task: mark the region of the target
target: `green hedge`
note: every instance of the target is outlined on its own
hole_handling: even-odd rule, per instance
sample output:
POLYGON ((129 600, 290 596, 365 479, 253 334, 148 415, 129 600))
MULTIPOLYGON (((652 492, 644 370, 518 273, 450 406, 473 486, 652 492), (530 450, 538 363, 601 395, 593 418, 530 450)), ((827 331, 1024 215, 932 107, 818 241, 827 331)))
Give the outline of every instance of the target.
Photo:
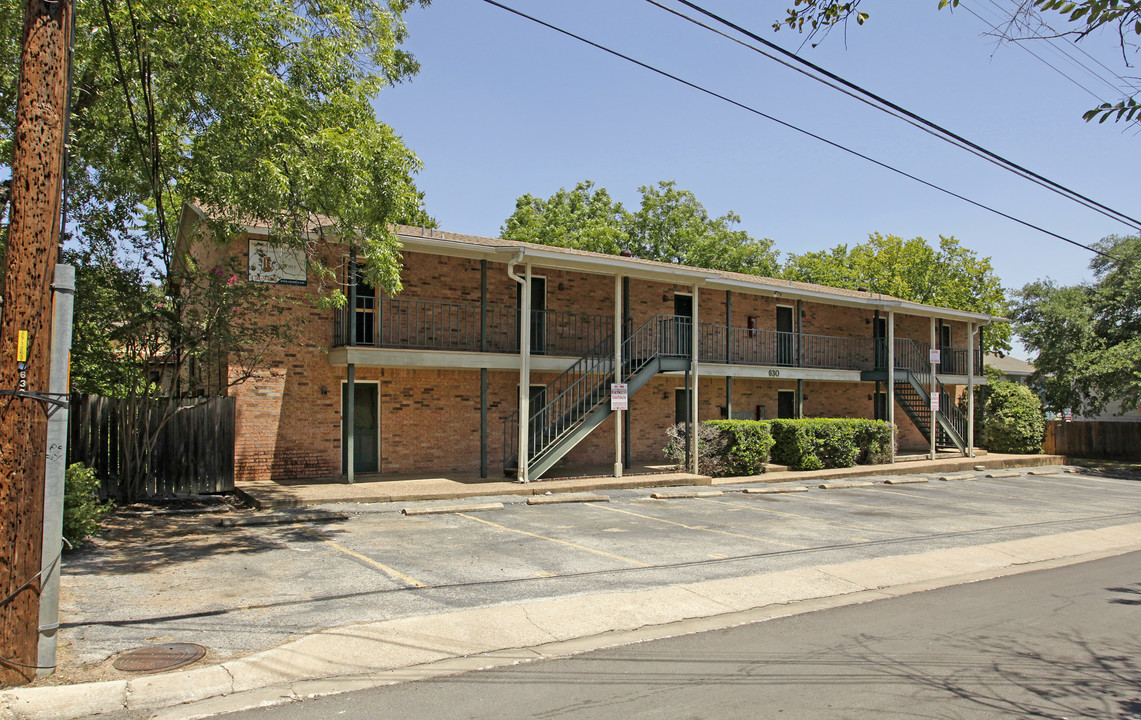
MULTIPOLYGON (((699 454, 698 463, 700 472, 714 477, 759 475, 765 471, 765 463, 772 462, 800 470, 811 470, 836 467, 850 467, 857 464, 880 464, 890 462, 894 439, 893 426, 883 421, 856 419, 801 419, 762 421, 738 420, 717 420, 701 422, 698 427, 699 454)), ((664 451, 668 458, 680 467, 684 462, 686 442, 684 423, 670 427, 667 433, 669 441, 664 451)))
POLYGON ((884 421, 860 419, 786 419, 769 421, 773 438, 772 462, 800 470, 811 470, 839 467, 849 467, 859 464, 881 464, 890 460, 894 440, 892 426, 884 421))

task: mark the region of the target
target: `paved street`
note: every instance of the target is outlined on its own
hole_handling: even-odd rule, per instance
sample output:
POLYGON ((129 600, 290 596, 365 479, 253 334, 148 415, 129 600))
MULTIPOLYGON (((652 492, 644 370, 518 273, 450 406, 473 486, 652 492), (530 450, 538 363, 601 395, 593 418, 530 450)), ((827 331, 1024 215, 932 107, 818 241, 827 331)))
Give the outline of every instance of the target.
POLYGON ((196 642, 207 646, 211 663, 279 644, 319 628, 535 600, 656 587, 990 543, 1136 522, 1141 515, 1141 481, 1098 474, 1056 474, 987 479, 974 472, 969 479, 893 485, 775 495, 747 495, 730 486, 721 497, 653 501, 650 490, 610 491, 610 503, 528 506, 522 497, 502 497, 502 511, 405 517, 402 507, 431 507, 433 503, 329 506, 349 514, 349 520, 328 524, 217 528, 217 517, 158 517, 124 522, 97 546, 70 557, 63 578, 62 675, 74 679, 116 677, 107 659, 122 650, 159 642, 196 642))
POLYGON ((942 589, 728 629, 666 639, 575 657, 379 688, 224 716, 235 720, 409 718, 588 718, 611 720, 642 718, 759 718, 818 719, 943 718, 1094 718, 1124 720, 1141 718, 1141 552, 1098 561, 942 589))

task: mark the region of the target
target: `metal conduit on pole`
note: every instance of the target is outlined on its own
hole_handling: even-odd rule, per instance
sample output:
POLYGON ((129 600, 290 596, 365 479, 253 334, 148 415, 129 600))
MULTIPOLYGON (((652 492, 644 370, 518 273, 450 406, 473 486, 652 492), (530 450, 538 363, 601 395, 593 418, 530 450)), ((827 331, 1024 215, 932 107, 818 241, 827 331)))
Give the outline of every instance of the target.
MULTIPOLYGON (((68 434, 69 410, 66 404, 49 410, 45 475, 43 543, 41 565, 41 590, 39 616, 38 675, 50 675, 56 667, 60 573, 63 539, 62 535, 68 434)), ((75 267, 58 263, 55 268, 53 317, 49 389, 50 397, 66 401, 69 391, 69 356, 72 338, 75 267)))

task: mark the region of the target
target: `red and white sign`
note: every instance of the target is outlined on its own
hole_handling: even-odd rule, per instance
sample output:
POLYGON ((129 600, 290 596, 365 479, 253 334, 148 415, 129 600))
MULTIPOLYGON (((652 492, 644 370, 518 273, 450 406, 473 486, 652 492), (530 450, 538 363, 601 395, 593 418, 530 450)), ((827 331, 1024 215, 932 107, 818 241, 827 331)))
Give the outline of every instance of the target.
POLYGON ((930 399, 930 408, 932 412, 938 412, 940 408, 940 396, 937 394, 933 394, 930 399))
POLYGON ((941 363, 941 350, 937 348, 933 348, 929 350, 929 361, 931 364, 938 365, 941 363))
POLYGON ((611 411, 628 410, 628 387, 626 383, 611 383, 611 411))

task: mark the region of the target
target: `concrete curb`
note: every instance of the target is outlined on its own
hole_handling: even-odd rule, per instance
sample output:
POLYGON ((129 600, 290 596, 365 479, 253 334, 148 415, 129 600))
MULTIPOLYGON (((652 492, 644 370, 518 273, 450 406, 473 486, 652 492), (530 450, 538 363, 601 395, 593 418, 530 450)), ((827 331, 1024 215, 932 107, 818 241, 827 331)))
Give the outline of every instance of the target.
POLYGON ((406 516, 458 513, 465 512, 475 512, 501 510, 504 508, 504 504, 496 502, 497 503, 482 503, 462 505, 448 505, 414 508, 402 508, 401 513, 406 516))
POLYGON ((835 489, 841 489, 865 487, 869 487, 875 485, 875 483, 870 481, 841 481, 839 482, 823 483, 817 486, 820 489, 824 489, 828 490, 835 489))
POLYGON ((724 491, 718 490, 707 490, 705 491, 676 491, 656 492, 651 494, 651 499, 685 499, 714 497, 719 497, 724 495, 724 491))
POLYGON ((883 481, 883 484, 890 485, 906 484, 927 483, 928 479, 920 477, 898 477, 896 478, 890 478, 883 481))
POLYGON ((800 492, 809 492, 808 486, 801 486, 779 486, 756 488, 747 488, 742 491, 745 494, 774 494, 800 492))
POLYGON ((157 716, 163 720, 189 719, 319 695, 389 684, 416 676, 416 668, 442 663, 448 674, 524 660, 569 655, 637 641, 630 637, 665 637, 697 631, 677 624, 696 620, 705 630, 736 625, 792 614, 1039 569, 1050 563, 1060 565, 1141 550, 1141 523, 968 547, 810 567, 740 578, 696 582, 648 590, 562 598, 326 629, 271 649, 215 665, 124 680, 0 691, 0 707, 14 720, 56 720, 171 708, 157 716))
POLYGON ((525 502, 529 505, 543 505, 575 503, 610 502, 609 496, 596 494, 557 494, 548 496, 533 496, 525 502))

